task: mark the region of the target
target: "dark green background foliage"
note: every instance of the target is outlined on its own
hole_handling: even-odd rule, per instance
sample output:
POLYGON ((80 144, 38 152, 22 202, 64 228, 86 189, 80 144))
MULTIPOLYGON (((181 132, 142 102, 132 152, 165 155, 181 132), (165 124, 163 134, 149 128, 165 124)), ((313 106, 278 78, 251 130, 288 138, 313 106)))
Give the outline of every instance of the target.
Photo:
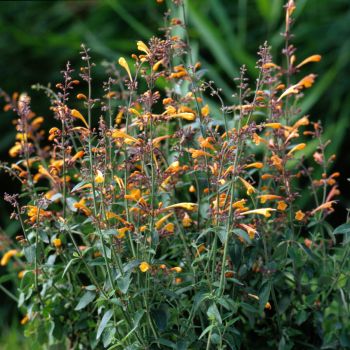
MULTIPOLYGON (((153 35, 161 35, 162 15, 166 8, 165 4, 157 4, 155 0, 107 0, 103 1, 0 1, 0 87, 9 93, 27 91, 33 96, 33 109, 39 115, 45 116, 47 125, 51 124, 47 99, 40 93, 30 91, 31 85, 39 82, 44 85, 60 81, 60 73, 68 59, 77 71, 80 63, 79 53, 80 44, 84 43, 91 48, 91 54, 97 66, 95 72, 95 85, 100 89, 105 78, 102 60, 115 61, 121 55, 128 55, 136 50, 136 40, 147 40, 153 35)), ((297 48, 297 62, 312 54, 322 54, 322 61, 307 68, 318 75, 317 84, 307 92, 301 108, 313 121, 322 120, 326 130, 325 137, 332 140, 328 152, 338 154, 334 169, 342 173, 341 188, 341 203, 332 218, 334 225, 344 222, 346 211, 350 201, 347 179, 350 175, 348 167, 350 163, 349 142, 350 94, 350 8, 348 0, 297 0, 296 21, 293 29, 295 37, 293 43, 297 48)), ((274 56, 281 57, 274 63, 283 64, 280 53, 283 43, 282 32, 284 23, 283 0, 188 0, 188 15, 193 53, 207 70, 207 79, 215 81, 223 90, 223 95, 229 102, 234 90, 233 80, 242 64, 246 64, 252 79, 256 76, 255 63, 259 46, 266 40, 271 44, 274 56)), ((1 130, 0 147, 0 160, 8 160, 8 149, 13 143, 15 132, 11 123, 12 116, 10 112, 1 112, 0 125, 1 130)), ((17 223, 8 220, 10 207, 0 200, 0 228, 13 237, 18 229, 17 223)), ((0 317, 7 320, 9 324, 18 322, 14 314, 15 305, 4 302, 0 309, 0 317)), ((11 192, 18 190, 5 175, 0 175, 1 198, 4 191, 11 192)), ((307 193, 306 188, 302 198, 306 207, 307 193)), ((4 295, 0 294, 2 300, 6 300, 4 295)))

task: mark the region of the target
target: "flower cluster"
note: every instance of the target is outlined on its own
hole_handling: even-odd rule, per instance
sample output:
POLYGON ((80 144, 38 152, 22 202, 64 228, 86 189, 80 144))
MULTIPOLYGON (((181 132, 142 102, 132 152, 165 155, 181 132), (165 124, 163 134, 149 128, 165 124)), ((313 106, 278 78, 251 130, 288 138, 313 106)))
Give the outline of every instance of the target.
MULTIPOLYGON (((260 48, 257 66, 259 76, 254 90, 250 88, 244 66, 237 80, 237 96, 226 104, 214 84, 204 80, 200 62, 192 63, 187 41, 172 33, 187 27, 184 20, 167 17, 169 24, 164 38, 153 38, 147 43, 138 41, 132 58, 121 57, 113 64, 101 98, 94 97, 92 82, 93 65, 88 48, 82 45, 83 66, 77 79, 69 63, 63 73, 63 82, 56 85, 56 90, 38 85, 36 89, 45 90, 51 102, 50 116, 35 116, 28 94, 5 95, 5 110, 14 110, 18 114, 16 142, 9 152, 15 163, 2 166, 22 184, 26 202, 13 203, 24 232, 20 242, 26 262, 21 287, 21 306, 27 310, 22 323, 27 324, 29 335, 44 323, 56 340, 64 333, 71 346, 89 347, 102 339, 103 347, 136 349, 171 348, 210 348, 225 343, 234 350, 243 342, 240 332, 251 332, 256 322, 264 323, 263 315, 271 318, 281 337, 288 322, 287 309, 294 318, 302 300, 310 294, 302 266, 309 254, 325 258, 326 217, 334 210, 339 192, 336 180, 339 175, 328 170, 335 157, 327 155, 321 124, 303 114, 297 105, 304 92, 315 84, 316 75, 302 73, 301 68, 309 69, 309 63, 320 61, 321 55, 313 55, 299 62, 290 43, 285 51, 287 67, 280 66, 273 62, 267 43, 260 48), (56 125, 46 133, 42 123, 53 116, 56 125), (299 188, 308 186, 309 197, 303 206, 299 188), (283 303, 285 286, 289 288, 287 304, 283 303), (315 227, 312 236, 306 227, 315 227), (318 165, 323 169, 320 177, 317 171, 318 165), (305 156, 314 152, 311 160, 305 156)), ((286 7, 286 41, 290 38, 289 30, 295 5, 290 0, 286 7)), ((1 265, 7 265, 12 257, 21 258, 20 249, 10 249, 2 256, 1 265)), ((268 336, 275 331, 266 322, 268 336)), ((182 1, 177 1, 175 5, 181 9, 182 1)))

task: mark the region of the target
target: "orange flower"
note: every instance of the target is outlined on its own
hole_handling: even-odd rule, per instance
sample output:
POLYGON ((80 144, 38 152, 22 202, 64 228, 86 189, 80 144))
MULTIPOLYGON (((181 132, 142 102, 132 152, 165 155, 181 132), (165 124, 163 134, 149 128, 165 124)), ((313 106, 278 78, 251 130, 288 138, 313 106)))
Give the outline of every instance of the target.
POLYGON ((193 159, 194 158, 195 159, 203 156, 212 157, 214 157, 211 154, 202 150, 198 150, 191 148, 188 150, 191 154, 193 159))
POLYGON ((280 197, 282 196, 267 194, 263 195, 256 197, 260 199, 260 203, 264 204, 265 202, 266 204, 266 201, 278 199, 282 198, 280 197))
POLYGON ((78 202, 74 203, 73 207, 81 211, 84 215, 89 216, 92 214, 91 210, 85 206, 85 202, 86 202, 85 198, 83 198, 78 202))
POLYGON ((250 195, 256 192, 256 190, 249 182, 244 179, 240 177, 239 178, 240 180, 245 187, 247 191, 247 195, 250 195))
POLYGON ((256 168, 260 169, 263 168, 264 164, 261 162, 256 162, 243 166, 246 168, 256 168))
POLYGON ((87 128, 89 129, 89 126, 85 119, 79 111, 75 109, 72 109, 71 112, 71 116, 82 121, 86 127, 87 128))
POLYGON ((156 229, 160 229, 163 225, 166 220, 174 214, 172 213, 166 215, 165 216, 158 220, 155 224, 156 229))
POLYGON ((337 202, 335 201, 329 201, 327 202, 326 202, 319 206, 311 212, 311 215, 313 215, 318 211, 326 209, 332 209, 332 205, 337 202))
POLYGON ((292 148, 288 153, 288 155, 290 155, 296 151, 303 150, 306 146, 306 144, 305 143, 301 143, 297 145, 292 148))
POLYGON ((62 246, 62 242, 61 239, 57 238, 55 240, 54 238, 52 242, 53 242, 54 247, 59 248, 62 246))
POLYGON ((161 210, 164 211, 171 209, 180 208, 190 211, 194 210, 197 206, 197 204, 193 203, 179 203, 175 204, 166 207, 161 210))
POLYGON ((186 212, 182 220, 182 225, 186 228, 190 227, 191 226, 193 221, 192 220, 188 214, 187 212, 186 212))
POLYGON ((201 108, 201 114, 203 117, 207 117, 209 115, 210 111, 209 107, 210 106, 206 105, 205 106, 201 108))
POLYGON ((254 228, 248 225, 242 223, 242 224, 239 225, 247 232, 250 239, 254 239, 257 233, 257 230, 254 228))
POLYGON ((301 210, 298 210, 295 214, 295 219, 298 221, 302 221, 304 219, 305 215, 301 210))
POLYGON ((3 256, 0 263, 1 266, 6 266, 12 257, 18 254, 18 251, 16 249, 12 249, 8 251, 3 255, 3 256))
POLYGON ((283 163, 282 159, 275 154, 272 155, 270 159, 272 163, 272 165, 274 165, 278 170, 282 170, 282 163, 283 163))
POLYGON ((20 324, 22 325, 26 325, 24 324, 28 323, 29 319, 29 315, 28 314, 26 315, 21 319, 20 324))
POLYGON ((309 74, 309 75, 300 80, 297 84, 293 85, 283 92, 277 101, 279 101, 284 97, 291 94, 295 94, 299 93, 301 89, 306 88, 308 88, 312 86, 316 77, 314 74, 309 74))
POLYGON ((295 67, 298 68, 299 68, 304 65, 311 62, 319 62, 321 59, 322 58, 321 55, 316 55, 318 54, 310 56, 309 57, 305 59, 295 67))
POLYGON ((277 209, 283 211, 289 206, 283 201, 278 201, 277 205, 277 209))
POLYGON ((268 302, 265 304, 265 309, 271 310, 272 308, 271 304, 268 302))
POLYGON ((311 247, 313 242, 312 241, 312 240, 305 238, 304 243, 307 248, 310 248, 311 247))

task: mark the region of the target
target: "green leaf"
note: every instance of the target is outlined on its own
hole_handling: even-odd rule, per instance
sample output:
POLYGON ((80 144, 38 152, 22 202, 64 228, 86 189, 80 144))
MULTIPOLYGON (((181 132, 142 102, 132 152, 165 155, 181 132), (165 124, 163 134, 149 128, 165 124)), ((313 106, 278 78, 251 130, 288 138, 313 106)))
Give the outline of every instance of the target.
POLYGON ((253 243, 252 242, 247 233, 247 232, 241 229, 234 229, 233 232, 238 236, 243 239, 243 240, 249 244, 253 243))
POLYGON ((158 328, 161 332, 166 330, 168 323, 168 321, 169 315, 167 306, 163 304, 157 309, 153 309, 151 313, 155 323, 158 328))
POLYGON ((80 258, 74 258, 70 260, 66 266, 63 272, 62 277, 63 278, 67 272, 70 267, 76 262, 80 260, 80 258))
POLYGON ((97 294, 91 291, 87 291, 81 298, 78 303, 76 307, 75 308, 76 311, 80 310, 84 308, 94 300, 97 294))
POLYGON ((260 312, 263 311, 265 306, 269 299, 271 289, 271 285, 270 282, 268 282, 264 284, 260 290, 259 295, 259 308, 260 312))
POLYGON ((212 321, 215 320, 218 324, 222 324, 222 319, 219 311, 215 303, 214 303, 208 308, 207 313, 208 318, 212 321))
POLYGON ((348 224, 343 224, 337 227, 333 232, 334 235, 339 234, 349 234, 350 232, 350 223, 346 223, 348 224))
POLYGON ((119 277, 117 280, 117 284, 120 290, 123 294, 126 294, 129 288, 130 284, 132 280, 132 277, 131 279, 130 274, 126 275, 122 277, 119 277))
POLYGON ((110 310, 106 311, 98 327, 96 338, 97 339, 99 339, 101 335, 105 328, 106 328, 107 324, 113 315, 113 311, 112 309, 108 309, 110 310))

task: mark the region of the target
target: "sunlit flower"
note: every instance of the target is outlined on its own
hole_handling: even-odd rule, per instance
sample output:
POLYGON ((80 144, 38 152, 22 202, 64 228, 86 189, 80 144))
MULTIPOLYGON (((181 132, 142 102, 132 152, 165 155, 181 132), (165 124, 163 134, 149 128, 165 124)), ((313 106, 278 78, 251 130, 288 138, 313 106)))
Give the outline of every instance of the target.
POLYGON ((264 216, 267 218, 271 216, 271 211, 276 211, 276 209, 270 208, 261 208, 259 209, 255 209, 246 211, 242 213, 241 214, 241 215, 245 215, 256 214, 264 216))
POLYGON ((139 268, 142 273, 143 271, 143 273, 148 271, 151 267, 147 262, 144 261, 140 263, 139 268))
POLYGON ((97 170, 97 174, 94 179, 94 181, 98 184, 100 184, 104 182, 104 177, 101 171, 99 170, 97 170))
POLYGON ((209 115, 210 111, 209 107, 210 106, 206 105, 205 106, 201 108, 201 114, 203 117, 207 117, 209 115))
POLYGON ((27 214, 29 218, 29 221, 33 224, 38 220, 40 221, 46 218, 50 218, 52 214, 50 211, 46 211, 42 209, 40 209, 36 206, 28 205, 27 208, 27 214))
POLYGON ((272 309, 272 307, 270 303, 268 302, 266 303, 264 308, 270 310, 272 309))
POLYGON ((187 151, 189 151, 194 159, 205 156, 210 157, 214 157, 209 153, 207 152, 202 150, 198 150, 191 148, 187 151))
POLYGON ((123 67, 126 71, 129 77, 130 81, 132 81, 132 78, 129 66, 127 62, 124 57, 120 57, 118 61, 119 65, 123 67))
POLYGON ((87 128, 89 129, 89 126, 82 114, 77 110, 76 109, 72 109, 71 112, 72 117, 73 117, 82 121, 86 127, 87 128))
POLYGON ((62 246, 62 242, 61 239, 57 238, 55 238, 55 240, 54 238, 52 242, 54 246, 54 247, 59 248, 62 246))
POLYGON ((250 239, 254 239, 257 233, 257 230, 251 226, 247 225, 242 223, 242 224, 239 225, 247 232, 250 239))

